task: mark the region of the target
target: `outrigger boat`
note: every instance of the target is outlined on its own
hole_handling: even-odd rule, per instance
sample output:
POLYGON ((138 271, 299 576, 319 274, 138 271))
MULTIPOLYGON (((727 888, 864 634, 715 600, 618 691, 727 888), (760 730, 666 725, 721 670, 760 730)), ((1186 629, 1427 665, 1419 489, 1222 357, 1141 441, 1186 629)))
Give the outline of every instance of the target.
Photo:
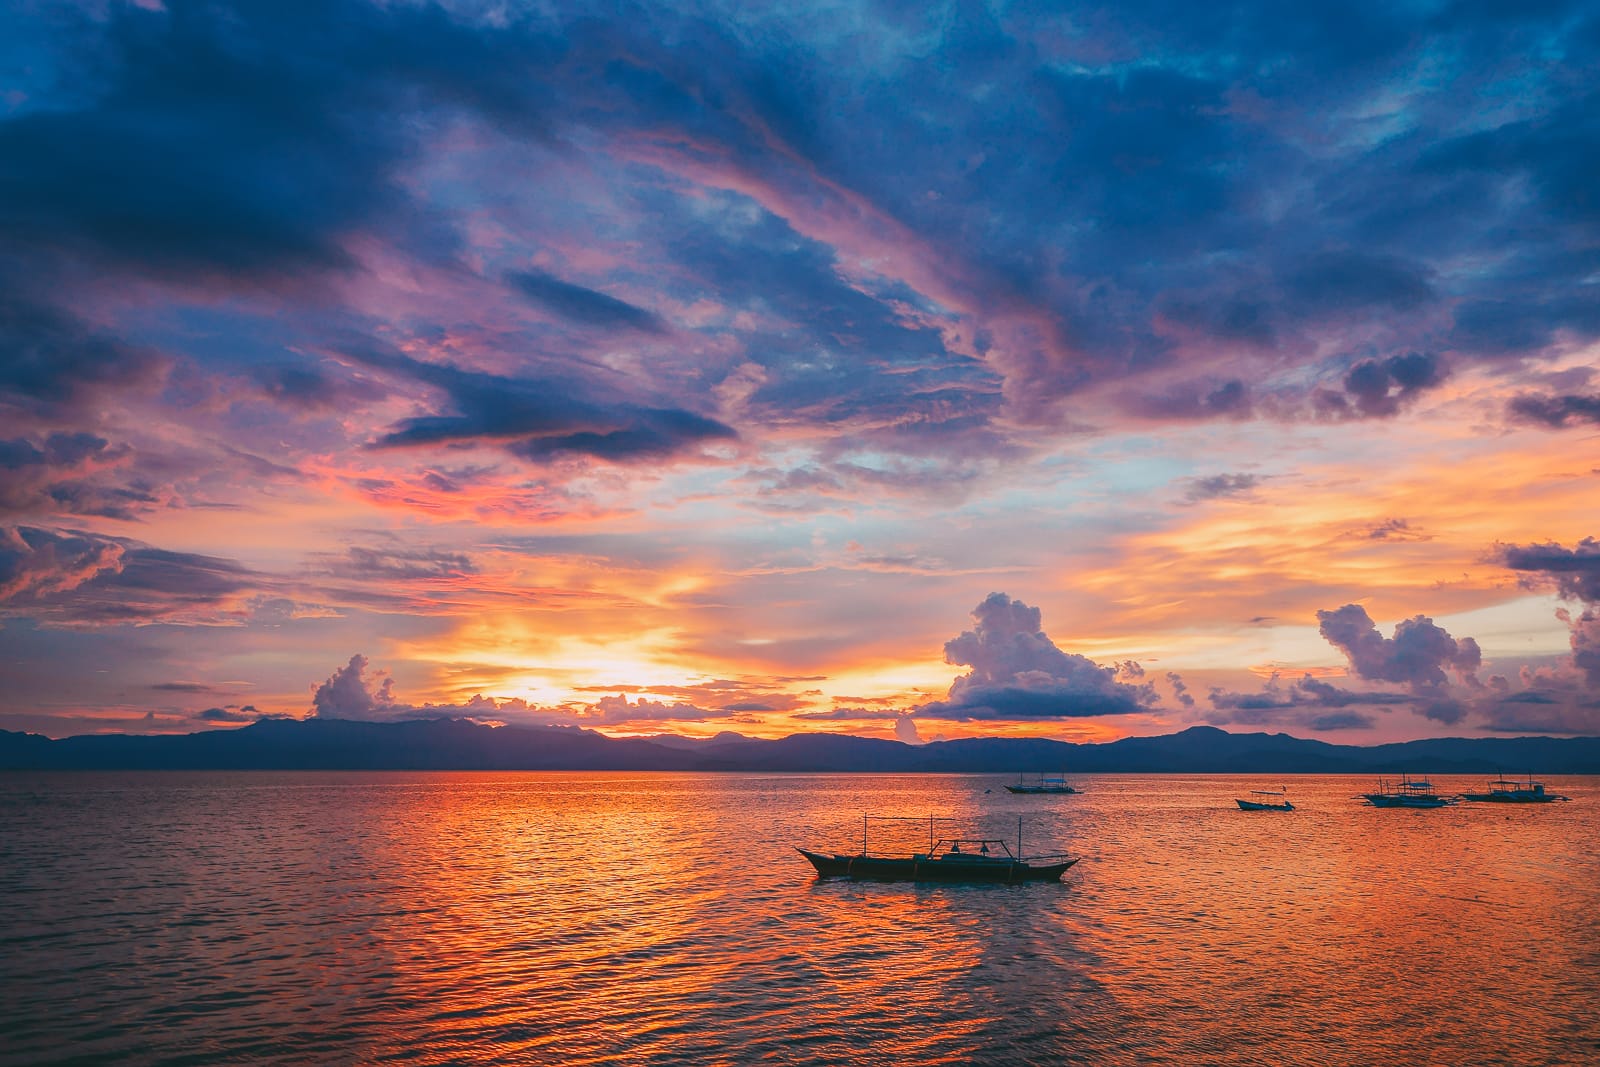
POLYGON ((1065 775, 1050 776, 1041 774, 1034 783, 1025 783, 1020 776, 1017 784, 1004 787, 1013 794, 1076 794, 1081 792, 1066 782, 1065 775))
POLYGON ((1252 796, 1263 798, 1258 800, 1236 799, 1239 808, 1246 811, 1262 811, 1266 810, 1285 811, 1294 811, 1294 806, 1286 799, 1286 789, 1278 790, 1250 790, 1252 796), (1265 798, 1280 798, 1275 800, 1265 798))
POLYGON ((1021 819, 1018 825, 1017 849, 1014 853, 1006 840, 998 838, 935 837, 935 823, 948 820, 928 819, 929 835, 928 851, 905 854, 872 853, 868 846, 868 821, 923 821, 880 816, 863 816, 863 841, 860 853, 821 853, 802 848, 796 849, 812 864, 820 878, 837 877, 860 881, 1018 884, 1033 881, 1057 881, 1079 859, 1063 853, 1023 856, 1021 846, 1021 819))
POLYGON ((1545 803, 1570 800, 1565 796, 1547 792, 1543 783, 1534 781, 1530 774, 1524 782, 1508 780, 1502 776, 1488 783, 1488 793, 1462 793, 1462 799, 1475 802, 1516 803, 1545 803))
POLYGON ((1393 784, 1384 779, 1380 779, 1378 791, 1362 795, 1373 807, 1431 809, 1457 804, 1457 798, 1439 795, 1430 781, 1403 775, 1398 784, 1393 784))

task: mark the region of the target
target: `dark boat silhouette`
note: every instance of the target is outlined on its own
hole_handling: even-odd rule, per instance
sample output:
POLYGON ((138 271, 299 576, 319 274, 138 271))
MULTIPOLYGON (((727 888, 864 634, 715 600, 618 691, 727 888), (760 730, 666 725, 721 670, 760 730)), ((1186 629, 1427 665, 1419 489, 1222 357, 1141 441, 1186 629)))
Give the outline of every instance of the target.
POLYGON ((1393 783, 1381 778, 1377 791, 1362 795, 1372 806, 1382 808, 1434 809, 1456 804, 1456 798, 1439 795, 1430 781, 1424 778, 1414 778, 1404 774, 1398 783, 1393 783))
POLYGON ((1488 783, 1488 791, 1483 793, 1462 793, 1462 798, 1466 801, 1522 804, 1533 803, 1545 803, 1570 800, 1566 796, 1547 792, 1543 783, 1535 781, 1529 775, 1525 781, 1506 780, 1503 775, 1488 783))
POLYGON ((902 854, 873 853, 868 847, 867 832, 868 821, 922 821, 879 816, 863 818, 863 845, 859 853, 827 853, 797 848, 823 878, 845 878, 860 881, 1018 884, 1033 881, 1059 881, 1066 870, 1079 860, 1064 853, 1045 854, 1029 857, 1021 855, 1021 824, 1019 819, 1017 850, 1013 852, 1008 842, 1000 838, 932 836, 935 819, 928 819, 930 833, 927 851, 902 854))
POLYGON ((1014 794, 1075 794, 1081 792, 1066 782, 1064 775, 1049 776, 1041 774, 1035 782, 1029 783, 1021 780, 1015 785, 1006 785, 1005 789, 1014 794))
POLYGON ((1258 799, 1235 798, 1240 809, 1248 811, 1295 811, 1293 804, 1287 800, 1285 788, 1278 790, 1251 790, 1251 796, 1258 799))

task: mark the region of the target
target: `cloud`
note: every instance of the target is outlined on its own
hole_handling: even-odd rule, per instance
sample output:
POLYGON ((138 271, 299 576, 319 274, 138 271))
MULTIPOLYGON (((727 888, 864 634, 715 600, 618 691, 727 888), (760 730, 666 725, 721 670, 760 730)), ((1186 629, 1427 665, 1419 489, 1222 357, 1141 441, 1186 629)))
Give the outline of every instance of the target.
POLYGON ((1553 585, 1562 598, 1582 601, 1591 604, 1600 603, 1600 542, 1593 538, 1585 538, 1570 550, 1554 542, 1522 546, 1516 545, 1499 545, 1499 556, 1506 566, 1529 576, 1525 581, 1532 584, 1553 585))
POLYGON ((693 722, 736 717, 740 713, 733 708, 705 709, 688 703, 676 702, 669 704, 640 697, 630 703, 625 695, 620 694, 601 698, 578 714, 577 722, 600 722, 613 725, 626 723, 672 721, 693 722))
POLYGON ((1086 658, 1060 650, 1041 630, 1041 611, 999 592, 990 594, 972 613, 976 626, 945 643, 945 662, 972 667, 952 683, 946 700, 933 702, 915 709, 918 717, 956 720, 1017 719, 1057 719, 1137 712, 1156 702, 1152 685, 1127 685, 1116 680, 1116 669, 1099 666, 1086 658))
POLYGON ((1363 607, 1349 603, 1334 611, 1317 611, 1320 634, 1344 653, 1358 676, 1369 680, 1399 682, 1409 685, 1415 694, 1437 689, 1449 684, 1443 668, 1448 667, 1470 683, 1476 683, 1475 672, 1481 664, 1481 653, 1474 638, 1455 639, 1425 616, 1420 615, 1399 623, 1392 639, 1381 636, 1363 607))
POLYGON ((1377 360, 1364 360, 1351 367, 1344 377, 1341 391, 1318 389, 1312 394, 1313 406, 1320 417, 1339 420, 1361 418, 1388 418, 1397 414, 1424 391, 1442 383, 1446 375, 1440 360, 1434 355, 1412 352, 1377 360))
POLYGON ((0 527, 0 604, 26 600, 35 602, 70 593, 103 573, 120 571, 127 547, 125 542, 79 532, 54 532, 28 527, 0 527))
POLYGON ((200 711, 196 717, 203 722, 210 723, 228 723, 233 724, 254 722, 260 716, 252 709, 234 709, 218 707, 213 707, 200 711))
POLYGON ((660 318, 651 312, 601 292, 570 283, 543 272, 526 270, 507 273, 506 280, 511 286, 534 304, 577 324, 608 329, 624 329, 653 334, 663 334, 666 328, 660 318))
MULTIPOLYGON (((39 411, 69 410, 81 404, 97 390, 112 387, 126 389, 155 383, 170 361, 149 348, 125 342, 78 319, 75 315, 24 295, 23 281, 0 269, 0 411, 8 403, 39 411)), ((0 138, 0 160, 6 151, 0 138)))
POLYGON ((1276 675, 1257 693, 1234 692, 1214 686, 1207 696, 1213 710, 1196 714, 1194 718, 1215 724, 1296 726, 1321 731, 1373 728, 1379 720, 1354 708, 1369 706, 1386 710, 1398 705, 1416 705, 1422 700, 1414 694, 1347 690, 1307 674, 1284 689, 1276 675))
POLYGON ((328 361, 322 366, 313 366, 302 363, 274 363, 255 365, 248 373, 267 397, 286 407, 308 412, 324 412, 373 403, 386 397, 387 391, 378 383, 366 377, 351 374, 328 361))
POLYGON ((0 614, 29 617, 51 625, 77 627, 166 623, 193 625, 238 625, 249 617, 249 598, 269 580, 231 560, 198 554, 167 551, 124 538, 112 538, 88 532, 17 526, 0 528, 0 614))
POLYGON ((0 440, 0 513, 67 514, 129 519, 157 505, 158 497, 142 487, 104 485, 103 475, 127 461, 133 451, 126 446, 112 446, 109 441, 92 433, 55 431, 40 439, 26 438, 0 440))
POLYGON ((1190 479, 1185 495, 1185 500, 1192 503, 1213 499, 1248 496, 1260 482, 1260 477, 1249 474, 1220 474, 1212 476, 1190 479))
POLYGON ((338 669, 314 691, 312 702, 314 717, 368 721, 393 718, 411 710, 410 706, 401 704, 393 696, 393 678, 384 675, 377 691, 371 689, 365 677, 368 658, 358 653, 353 655, 345 666, 338 669))
POLYGON ((415 360, 399 353, 368 348, 348 351, 350 357, 441 390, 454 413, 420 416, 405 420, 375 443, 378 448, 391 448, 477 444, 500 449, 527 461, 544 462, 569 454, 622 463, 662 459, 710 442, 735 440, 737 432, 718 421, 680 408, 651 406, 619 399, 603 401, 586 396, 599 388, 575 378, 535 377, 510 378, 415 360))
POLYGON ((1558 395, 1519 394, 1508 401, 1508 411, 1513 420, 1555 428, 1563 428, 1574 422, 1600 423, 1600 395, 1563 394, 1558 395))
POLYGON ((312 556, 314 570, 318 573, 359 581, 402 582, 434 580, 456 580, 475 575, 479 570, 470 557, 463 553, 424 548, 415 549, 350 546, 343 554, 317 553, 312 556))

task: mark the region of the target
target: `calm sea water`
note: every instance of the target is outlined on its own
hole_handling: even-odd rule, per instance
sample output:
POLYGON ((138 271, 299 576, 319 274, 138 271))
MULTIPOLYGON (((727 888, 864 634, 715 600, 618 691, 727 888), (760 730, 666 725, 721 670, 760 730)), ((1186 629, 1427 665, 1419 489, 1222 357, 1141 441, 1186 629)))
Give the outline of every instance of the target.
MULTIPOLYGON (((0 1064, 127 1063, 939 1064, 1600 1064, 1600 779, 1548 779, 1574 802, 1525 809, 1473 804, 1437 811, 1378 811, 1352 798, 1370 779, 1290 778, 1294 814, 1238 812, 1231 797, 1274 780, 1209 776, 1083 776, 1081 796, 1011 796, 999 776, 150 773, 0 776, 0 1064), (862 813, 959 818, 967 831, 1014 838, 1021 814, 1026 852, 1067 849, 1084 857, 1061 885, 923 886, 819 882, 793 846, 859 847, 862 813)), ((1442 791, 1479 786, 1478 779, 1435 778, 1442 791)), ((897 843, 874 829, 874 851, 897 843)))

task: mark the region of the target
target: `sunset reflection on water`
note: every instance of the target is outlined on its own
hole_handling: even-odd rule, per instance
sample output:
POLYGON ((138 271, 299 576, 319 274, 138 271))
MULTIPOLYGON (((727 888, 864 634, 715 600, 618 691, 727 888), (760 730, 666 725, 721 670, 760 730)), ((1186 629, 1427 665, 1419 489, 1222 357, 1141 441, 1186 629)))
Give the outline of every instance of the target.
MULTIPOLYGON (((1600 1059, 1600 792, 1585 778, 1550 781, 1575 802, 1528 808, 1470 804, 1437 811, 1376 811, 1353 798, 1370 782, 1334 777, 1289 780, 1295 813, 1241 813, 1231 798, 1261 780, 1207 776, 1085 776, 1082 796, 1010 796, 1001 776, 876 776, 604 774, 13 775, 1 787, 0 976, 7 992, 0 1063, 28 1063, 68 1055, 174 1063, 189 1057, 262 1061, 616 1063, 1371 1063, 1580 1064, 1600 1059), (1014 839, 1020 814, 1028 853, 1065 850, 1084 857, 1060 885, 922 886, 817 880, 794 846, 858 849, 863 813, 955 818, 970 834, 1014 839)), ((1436 778, 1447 793, 1480 783, 1436 778)), ((925 845, 926 826, 904 832, 925 845)))

